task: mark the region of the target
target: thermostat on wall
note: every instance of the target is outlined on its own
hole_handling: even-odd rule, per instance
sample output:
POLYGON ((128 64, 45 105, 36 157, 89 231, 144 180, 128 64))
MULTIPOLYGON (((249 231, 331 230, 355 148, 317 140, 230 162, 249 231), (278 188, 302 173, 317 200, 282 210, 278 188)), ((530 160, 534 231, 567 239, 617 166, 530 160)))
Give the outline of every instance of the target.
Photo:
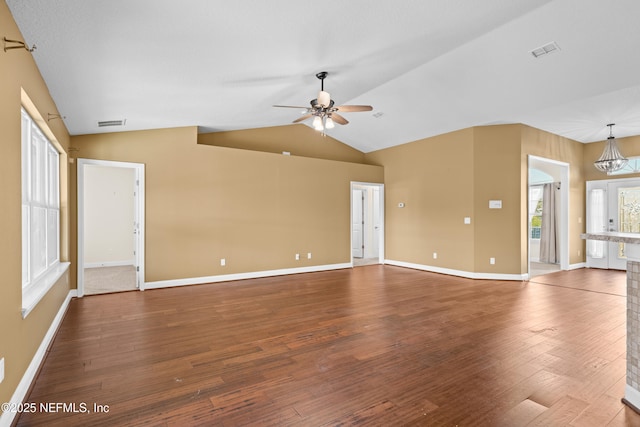
POLYGON ((405 206, 406 205, 402 202, 400 202, 399 204, 398 202, 398 207, 400 208, 404 208, 405 206))
POLYGON ((502 207, 502 200, 490 200, 489 203, 489 208, 492 209, 501 209, 502 207))

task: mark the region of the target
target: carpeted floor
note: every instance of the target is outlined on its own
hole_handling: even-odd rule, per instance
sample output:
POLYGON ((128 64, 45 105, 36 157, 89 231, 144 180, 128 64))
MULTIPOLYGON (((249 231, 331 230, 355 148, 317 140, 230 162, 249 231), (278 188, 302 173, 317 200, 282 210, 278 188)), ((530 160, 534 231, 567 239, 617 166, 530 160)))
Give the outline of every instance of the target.
POLYGON ((353 266, 355 267, 368 265, 379 264, 379 261, 377 257, 373 258, 355 258, 354 256, 353 261, 353 266))
POLYGON ((92 268, 84 268, 84 294, 89 295, 136 290, 136 277, 135 266, 129 266, 106 267, 92 268))

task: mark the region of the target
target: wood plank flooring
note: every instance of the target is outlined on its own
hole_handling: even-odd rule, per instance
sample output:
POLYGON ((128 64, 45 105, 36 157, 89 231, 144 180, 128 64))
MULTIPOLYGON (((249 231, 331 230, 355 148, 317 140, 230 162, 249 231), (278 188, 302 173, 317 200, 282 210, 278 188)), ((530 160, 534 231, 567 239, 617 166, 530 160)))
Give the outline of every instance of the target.
POLYGON ((418 426, 605 426, 640 425, 640 417, 621 403, 625 384, 625 272, 585 270, 549 274, 528 282, 470 280, 391 266, 375 265, 351 269, 176 288, 92 296, 73 300, 27 400, 36 403, 74 403, 79 412, 64 411, 25 413, 17 421, 18 426, 139 426, 238 425, 283 426, 413 425, 418 426), (94 411, 94 403, 109 411, 94 411))

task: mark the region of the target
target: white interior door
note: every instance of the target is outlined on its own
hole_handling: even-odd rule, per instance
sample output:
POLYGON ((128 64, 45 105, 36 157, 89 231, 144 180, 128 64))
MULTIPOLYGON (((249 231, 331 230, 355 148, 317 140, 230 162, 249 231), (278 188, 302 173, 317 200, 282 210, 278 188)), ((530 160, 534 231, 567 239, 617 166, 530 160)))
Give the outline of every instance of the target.
POLYGON ((372 248, 372 252, 377 255, 379 252, 381 224, 380 192, 379 188, 374 188, 372 192, 373 202, 372 213, 373 221, 372 221, 374 230, 373 235, 372 248))
POLYGON ((363 258, 364 242, 363 232, 364 230, 364 192, 360 189, 354 189, 352 192, 352 256, 355 258, 363 258))
MULTIPOLYGON (((640 180, 634 179, 618 179, 620 180, 592 181, 587 183, 587 230, 591 232, 612 231, 635 233, 640 233, 640 180)), ((589 267, 626 270, 626 257, 623 244, 612 242, 587 241, 587 263, 589 267)))

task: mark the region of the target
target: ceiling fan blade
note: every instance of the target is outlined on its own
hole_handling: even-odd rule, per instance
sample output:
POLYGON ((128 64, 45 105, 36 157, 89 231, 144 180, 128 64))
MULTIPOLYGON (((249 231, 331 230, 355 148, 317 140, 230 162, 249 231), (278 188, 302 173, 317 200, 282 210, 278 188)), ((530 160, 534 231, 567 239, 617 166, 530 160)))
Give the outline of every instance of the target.
POLYGON ((372 111, 372 106, 366 105, 344 105, 336 107, 338 111, 345 112, 355 112, 372 111))
POLYGON ((331 117, 334 122, 343 125, 345 125, 349 123, 345 118, 335 112, 331 114, 331 117))
POLYGON ((313 114, 307 114, 293 121, 292 123, 298 123, 303 121, 313 116, 311 115, 313 114))
POLYGON ((308 107, 296 106, 278 105, 273 105, 273 107, 284 108, 295 108, 304 110, 308 109, 308 107))

